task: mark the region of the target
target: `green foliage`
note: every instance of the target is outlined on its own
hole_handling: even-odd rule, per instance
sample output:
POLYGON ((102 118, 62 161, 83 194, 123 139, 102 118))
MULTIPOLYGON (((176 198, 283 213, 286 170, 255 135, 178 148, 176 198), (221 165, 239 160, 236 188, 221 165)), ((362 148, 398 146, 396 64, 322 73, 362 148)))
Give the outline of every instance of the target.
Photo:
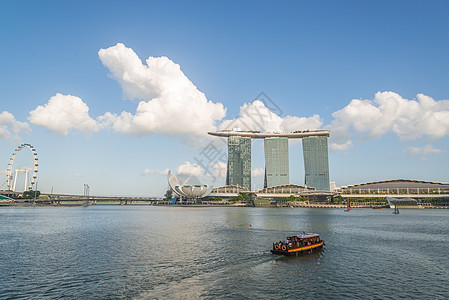
POLYGON ((204 201, 215 201, 217 202, 222 201, 224 200, 220 197, 212 196, 207 196, 209 197, 206 197, 205 196, 204 201))
POLYGON ((348 198, 347 199, 340 197, 335 197, 334 200, 334 202, 336 202, 335 198, 341 198, 343 199, 338 201, 341 201, 346 202, 349 198, 350 202, 383 202, 387 203, 387 202, 386 198, 376 198, 366 197, 348 198))
POLYGON ((238 196, 233 198, 232 200, 233 200, 237 202, 250 202, 251 200, 251 196, 247 194, 239 194, 238 196))
POLYGON ((40 191, 35 191, 31 190, 29 191, 25 191, 22 196, 23 199, 30 199, 39 198, 40 194, 40 191))
POLYGON ((445 204, 449 203, 449 198, 424 198, 419 200, 417 200, 421 203, 430 203, 436 205, 441 204, 445 204))
POLYGON ((332 200, 333 203, 338 203, 343 202, 346 200, 344 199, 340 196, 336 196, 338 197, 334 197, 332 200))
POLYGON ((165 194, 164 196, 164 200, 169 200, 173 198, 173 191, 170 189, 168 189, 165 194))

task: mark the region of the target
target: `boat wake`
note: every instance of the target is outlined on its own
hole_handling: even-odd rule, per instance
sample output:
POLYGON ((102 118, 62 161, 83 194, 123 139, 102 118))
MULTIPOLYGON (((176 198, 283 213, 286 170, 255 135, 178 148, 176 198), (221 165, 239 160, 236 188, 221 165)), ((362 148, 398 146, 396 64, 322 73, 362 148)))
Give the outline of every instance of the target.
POLYGON ((221 297, 239 297, 238 290, 223 288, 223 282, 230 278, 239 282, 243 282, 247 276, 247 271, 265 267, 263 266, 269 264, 274 260, 268 251, 261 251, 256 253, 239 263, 225 266, 206 273, 178 280, 175 280, 167 284, 162 284, 133 298, 137 300, 146 299, 186 299, 210 297, 212 298, 221 297))

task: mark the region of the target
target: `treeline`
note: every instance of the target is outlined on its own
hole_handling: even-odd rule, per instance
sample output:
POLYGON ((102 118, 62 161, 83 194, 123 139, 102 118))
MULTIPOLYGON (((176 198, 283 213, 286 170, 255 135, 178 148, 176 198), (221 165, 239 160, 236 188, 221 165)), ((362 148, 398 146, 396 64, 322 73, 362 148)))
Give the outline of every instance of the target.
POLYGON ((40 191, 36 191, 30 190, 31 191, 27 191, 23 192, 22 196, 18 198, 21 199, 32 199, 37 198, 35 199, 39 198, 40 194, 41 194, 40 191))

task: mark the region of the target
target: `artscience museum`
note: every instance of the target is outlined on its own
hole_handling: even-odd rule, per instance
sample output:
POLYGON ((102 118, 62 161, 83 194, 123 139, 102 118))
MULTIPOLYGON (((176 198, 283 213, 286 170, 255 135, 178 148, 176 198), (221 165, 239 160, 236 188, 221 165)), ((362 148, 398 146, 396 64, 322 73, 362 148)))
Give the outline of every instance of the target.
POLYGON ((172 175, 171 170, 168 173, 168 182, 171 189, 178 195, 180 199, 184 198, 189 199, 197 199, 208 196, 213 188, 207 185, 200 182, 199 179, 194 176, 190 175, 177 175, 179 176, 172 175))

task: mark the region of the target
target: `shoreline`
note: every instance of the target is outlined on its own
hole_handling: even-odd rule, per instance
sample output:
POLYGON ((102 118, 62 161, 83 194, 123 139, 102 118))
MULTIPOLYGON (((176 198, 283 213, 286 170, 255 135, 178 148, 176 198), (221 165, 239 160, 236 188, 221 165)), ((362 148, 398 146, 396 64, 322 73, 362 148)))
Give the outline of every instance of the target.
MULTIPOLYGON (((36 203, 7 203, 0 203, 0 208, 3 207, 86 207, 94 205, 103 205, 126 206, 152 206, 175 207, 237 207, 235 208, 246 207, 250 208, 254 207, 275 208, 324 208, 345 209, 347 205, 318 203, 300 204, 289 204, 273 206, 254 206, 242 203, 235 204, 223 203, 217 203, 215 204, 211 203, 199 204, 200 203, 185 204, 152 203, 129 203, 125 204, 118 202, 109 202, 91 203, 87 204, 84 202, 72 202, 64 204, 36 203)), ((408 207, 398 207, 401 209, 449 209, 449 206, 423 206, 419 205, 415 207, 406 206, 408 207)), ((388 207, 375 207, 368 205, 353 205, 351 209, 393 209, 388 207)))

